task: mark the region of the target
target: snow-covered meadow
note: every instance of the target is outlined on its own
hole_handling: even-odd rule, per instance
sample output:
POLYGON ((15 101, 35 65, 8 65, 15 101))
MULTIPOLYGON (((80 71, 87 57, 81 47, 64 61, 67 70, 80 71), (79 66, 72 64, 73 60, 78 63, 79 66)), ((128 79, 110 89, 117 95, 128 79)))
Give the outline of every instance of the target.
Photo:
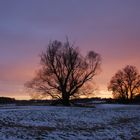
POLYGON ((91 108, 69 107, 62 107, 40 106, 22 106, 0 107, 0 140, 64 140, 121 140, 140 140, 140 105, 116 105, 98 104, 95 108, 91 108))

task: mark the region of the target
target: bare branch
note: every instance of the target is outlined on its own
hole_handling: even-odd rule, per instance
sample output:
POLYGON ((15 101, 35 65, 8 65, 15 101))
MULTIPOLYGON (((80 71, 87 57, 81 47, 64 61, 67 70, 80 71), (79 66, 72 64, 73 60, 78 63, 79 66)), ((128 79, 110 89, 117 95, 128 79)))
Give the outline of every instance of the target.
POLYGON ((35 78, 26 85, 28 88, 33 89, 36 91, 45 95, 45 94, 50 96, 53 98, 58 96, 60 99, 60 97, 64 100, 69 100, 70 96, 74 96, 78 93, 80 93, 81 87, 93 79, 93 78, 97 73, 99 69, 101 63, 101 59, 99 54, 95 53, 94 51, 90 51, 87 55, 88 56, 82 56, 80 53, 78 48, 73 46, 75 45, 73 44, 71 45, 67 38, 66 42, 63 43, 59 41, 54 41, 49 43, 47 48, 40 56, 41 60, 40 60, 42 68, 39 70, 35 78))

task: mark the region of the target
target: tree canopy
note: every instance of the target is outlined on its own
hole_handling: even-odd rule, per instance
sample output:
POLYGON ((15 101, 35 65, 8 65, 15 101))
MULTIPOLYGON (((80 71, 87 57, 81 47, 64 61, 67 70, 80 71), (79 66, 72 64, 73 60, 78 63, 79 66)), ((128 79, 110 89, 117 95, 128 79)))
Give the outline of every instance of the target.
POLYGON ((74 46, 74 44, 69 44, 71 43, 67 40, 64 42, 59 41, 55 40, 56 41, 50 41, 45 51, 44 50, 40 56, 41 67, 39 71, 37 72, 35 77, 30 81, 26 83, 26 87, 34 92, 38 96, 49 96, 53 98, 60 98, 62 101, 63 105, 70 105, 69 101, 70 97, 80 96, 83 92, 85 94, 82 87, 89 83, 90 82, 92 82, 94 76, 98 73, 101 62, 101 58, 99 54, 93 51, 90 51, 84 56, 80 53, 79 48, 74 46))
POLYGON ((121 70, 118 71, 112 78, 108 87, 109 90, 112 91, 113 96, 116 98, 127 100, 129 99, 132 100, 136 95, 140 94, 140 75, 136 67, 135 66, 127 65, 126 67, 121 70))

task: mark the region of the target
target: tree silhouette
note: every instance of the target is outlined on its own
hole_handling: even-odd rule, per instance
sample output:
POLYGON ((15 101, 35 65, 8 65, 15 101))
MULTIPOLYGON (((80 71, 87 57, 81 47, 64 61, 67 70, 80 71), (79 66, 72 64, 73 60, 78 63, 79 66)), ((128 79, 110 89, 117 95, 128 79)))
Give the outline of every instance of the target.
POLYGON ((67 40, 63 43, 55 40, 55 41, 49 43, 47 48, 46 49, 40 56, 41 60, 40 59, 41 64, 41 68, 40 69, 37 73, 34 79, 26 83, 26 87, 27 87, 35 92, 39 93, 35 95, 40 96, 50 96, 53 98, 60 98, 62 102, 63 105, 68 106, 70 105, 70 97, 78 96, 82 94, 83 92, 84 91, 81 92, 83 85, 88 84, 98 72, 101 61, 100 55, 96 53, 93 51, 88 52, 86 56, 82 56, 78 48, 74 47, 74 44, 70 44, 70 43, 67 38, 67 40))
POLYGON ((136 95, 140 93, 140 74, 138 72, 137 68, 134 66, 127 65, 126 67, 121 70, 118 71, 115 75, 116 76, 113 76, 108 87, 108 90, 112 91, 113 96, 116 98, 127 100, 129 99, 132 100, 136 95))

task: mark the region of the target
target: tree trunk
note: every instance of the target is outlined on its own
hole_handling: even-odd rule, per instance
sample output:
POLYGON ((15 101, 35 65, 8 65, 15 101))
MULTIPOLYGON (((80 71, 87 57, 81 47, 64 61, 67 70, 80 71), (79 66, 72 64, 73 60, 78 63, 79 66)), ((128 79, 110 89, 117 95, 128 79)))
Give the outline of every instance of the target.
POLYGON ((130 96, 130 101, 134 100, 133 99, 133 93, 131 91, 130 96))
POLYGON ((69 95, 68 97, 67 93, 63 93, 62 96, 62 104, 65 106, 70 106, 69 95))

